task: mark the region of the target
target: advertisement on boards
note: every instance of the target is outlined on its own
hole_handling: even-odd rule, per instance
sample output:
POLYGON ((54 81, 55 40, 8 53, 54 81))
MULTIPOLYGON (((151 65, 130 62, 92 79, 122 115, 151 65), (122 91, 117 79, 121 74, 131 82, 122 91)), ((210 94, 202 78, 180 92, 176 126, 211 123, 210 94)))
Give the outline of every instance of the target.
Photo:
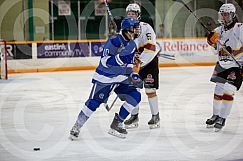
POLYGON ((216 60, 216 57, 214 49, 210 46, 207 43, 206 39, 165 39, 163 40, 158 40, 157 43, 158 47, 159 45, 160 50, 159 54, 162 61, 165 62, 178 62, 182 63, 199 62, 212 62, 216 60))
MULTIPOLYGON (((9 60, 20 59, 32 59, 32 45, 31 43, 29 44, 8 44, 6 45, 8 57, 9 60)), ((2 43, 0 46, 1 55, 3 50, 4 49, 4 45, 2 43)))
POLYGON ((57 58, 74 57, 85 57, 89 56, 89 49, 90 47, 88 42, 80 42, 78 43, 38 43, 37 46, 37 58, 57 58))

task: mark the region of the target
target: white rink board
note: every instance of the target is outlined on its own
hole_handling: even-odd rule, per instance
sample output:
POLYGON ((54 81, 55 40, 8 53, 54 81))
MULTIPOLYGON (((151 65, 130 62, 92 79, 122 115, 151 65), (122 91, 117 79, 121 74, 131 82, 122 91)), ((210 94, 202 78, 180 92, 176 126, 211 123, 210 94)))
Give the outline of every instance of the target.
MULTIPOLYGON (((162 48, 160 55, 159 63, 163 65, 164 64, 183 64, 204 63, 212 63, 216 61, 216 55, 213 53, 215 52, 207 43, 205 38, 191 38, 189 39, 158 39, 158 42, 162 48), (172 60, 168 58, 174 58, 172 60)), ((37 58, 37 44, 32 42, 32 59, 18 60, 8 60, 8 68, 13 70, 24 69, 36 69, 51 68, 74 67, 97 66, 99 62, 99 57, 82 57, 60 58, 44 58, 46 59, 37 58)), ((89 50, 90 53, 86 55, 91 55, 91 50, 89 50)))
POLYGON ((85 101, 89 96, 92 84, 90 83, 94 71, 40 73, 18 74, 11 75, 10 79, 6 81, 0 80, 0 161, 24 161, 28 160, 61 161, 114 161, 118 160, 127 161, 239 161, 243 159, 243 112, 242 103, 243 92, 242 88, 236 95, 234 104, 230 115, 222 132, 216 133, 211 129, 205 129, 205 119, 211 116, 213 91, 214 84, 208 81, 214 67, 182 67, 178 68, 160 68, 160 88, 158 92, 161 122, 161 129, 149 130, 147 123, 151 116, 146 96, 142 89, 142 101, 140 105, 140 120, 138 128, 129 130, 126 139, 120 139, 112 136, 107 133, 115 112, 117 112, 122 103, 118 101, 109 114, 102 105, 97 111, 96 111, 81 130, 80 139, 76 142, 72 142, 67 139, 70 130, 81 108, 85 101), (40 147, 41 151, 33 151, 33 147, 40 147))

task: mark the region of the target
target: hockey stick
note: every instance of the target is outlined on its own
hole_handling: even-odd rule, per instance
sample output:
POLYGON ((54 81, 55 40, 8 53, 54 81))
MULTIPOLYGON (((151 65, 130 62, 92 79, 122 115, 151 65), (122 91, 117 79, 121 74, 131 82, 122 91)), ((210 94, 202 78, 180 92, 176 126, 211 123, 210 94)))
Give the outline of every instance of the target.
POLYGON ((113 101, 110 106, 106 103, 105 106, 106 110, 109 112, 112 108, 119 97, 117 95, 116 97, 113 101))
MULTIPOLYGON (((112 23, 113 23, 113 24, 115 28, 116 30, 117 28, 117 26, 114 20, 114 18, 112 14, 108 5, 107 0, 104 0, 104 1, 106 8, 107 11, 112 23)), ((106 103, 105 105, 104 103, 105 109, 109 112, 111 110, 118 98, 118 96, 115 97, 117 98, 115 98, 110 106, 106 103)), ((124 47, 124 45, 122 41, 118 35, 118 38, 121 44, 121 47, 124 47)))
POLYGON ((242 70, 242 67, 240 63, 230 54, 226 48, 226 45, 225 45, 229 40, 228 38, 224 43, 223 45, 219 40, 218 42, 222 47, 222 48, 227 54, 231 56, 231 57, 242 70))
MULTIPOLYGON (((117 30, 117 26, 115 22, 114 18, 110 10, 109 6, 107 2, 107 0, 104 0, 104 1, 106 8, 108 14, 111 20, 111 24, 115 26, 114 27, 115 32, 112 32, 112 36, 114 36, 115 33, 116 35, 117 30)), ((121 47, 124 47, 124 45, 121 39, 119 38, 121 37, 118 37, 121 44, 121 47)))
POLYGON ((166 59, 175 60, 175 56, 173 55, 168 54, 164 54, 160 51, 162 51, 162 49, 161 45, 157 42, 155 43, 158 45, 159 49, 158 53, 160 57, 162 57, 166 59))
POLYGON ((198 21, 210 34, 211 31, 203 24, 204 23, 200 21, 200 20, 193 12, 183 0, 173 0, 173 1, 181 3, 189 10, 198 21))
POLYGON ((159 56, 163 58, 171 60, 175 60, 175 56, 173 55, 165 54, 159 53, 159 56))
MULTIPOLYGON (((180 3, 182 3, 188 10, 189 11, 192 13, 193 17, 194 16, 204 29, 206 29, 209 34, 211 32, 203 23, 193 12, 183 0, 172 0, 180 3)), ((242 69, 242 67, 240 63, 234 58, 234 55, 233 57, 231 53, 229 53, 229 52, 225 47, 225 45, 228 40, 225 41, 225 43, 221 43, 219 40, 217 41, 222 47, 222 48, 226 54, 232 58, 238 66, 242 69)))
MULTIPOLYGON (((105 5, 109 16, 110 16, 111 21, 115 23, 113 24, 116 25, 115 21, 114 22, 114 18, 112 14, 108 5, 107 0, 104 0, 105 5)), ((116 26, 116 27, 117 27, 118 26, 116 26)))

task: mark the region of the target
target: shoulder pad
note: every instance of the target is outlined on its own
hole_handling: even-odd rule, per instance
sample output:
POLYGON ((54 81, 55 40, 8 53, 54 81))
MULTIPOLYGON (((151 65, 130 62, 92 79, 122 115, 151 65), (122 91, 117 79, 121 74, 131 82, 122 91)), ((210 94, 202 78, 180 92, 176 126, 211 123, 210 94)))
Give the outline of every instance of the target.
POLYGON ((241 23, 237 23, 237 27, 241 27, 243 24, 241 23))
POLYGON ((121 45, 120 41, 117 34, 112 38, 110 38, 111 43, 116 47, 120 47, 121 45))
POLYGON ((147 25, 147 23, 142 21, 140 21, 140 25, 147 25))
POLYGON ((220 27, 217 27, 213 30, 211 31, 215 32, 220 33, 220 31, 222 28, 222 26, 218 26, 220 27))

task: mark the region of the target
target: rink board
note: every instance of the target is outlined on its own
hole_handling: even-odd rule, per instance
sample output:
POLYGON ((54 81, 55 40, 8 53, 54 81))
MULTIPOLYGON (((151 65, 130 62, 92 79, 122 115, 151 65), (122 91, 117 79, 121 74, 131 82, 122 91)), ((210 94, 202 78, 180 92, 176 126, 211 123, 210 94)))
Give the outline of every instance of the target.
MULTIPOLYGON (((61 40, 57 41, 35 41, 13 42, 9 42, 7 47, 9 52, 13 56, 10 56, 8 70, 9 73, 43 72, 59 71, 80 70, 93 70, 98 64, 100 55, 102 55, 103 45, 104 47, 105 40, 61 40)), ((215 64, 216 58, 214 49, 209 46, 206 41, 206 38, 178 38, 176 39, 158 39, 157 41, 161 48, 159 55, 159 63, 161 67, 180 66, 190 66, 197 65, 206 66, 215 64)))

